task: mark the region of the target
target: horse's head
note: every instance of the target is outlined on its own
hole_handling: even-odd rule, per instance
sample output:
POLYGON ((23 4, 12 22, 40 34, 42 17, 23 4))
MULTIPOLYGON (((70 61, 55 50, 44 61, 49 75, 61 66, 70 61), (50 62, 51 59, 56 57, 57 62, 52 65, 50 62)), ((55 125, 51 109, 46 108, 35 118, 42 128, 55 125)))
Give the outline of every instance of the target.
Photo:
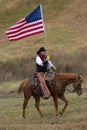
POLYGON ((74 83, 73 82, 73 86, 74 90, 77 94, 78 95, 80 96, 82 93, 82 85, 81 85, 83 81, 83 79, 81 75, 77 75, 74 83))

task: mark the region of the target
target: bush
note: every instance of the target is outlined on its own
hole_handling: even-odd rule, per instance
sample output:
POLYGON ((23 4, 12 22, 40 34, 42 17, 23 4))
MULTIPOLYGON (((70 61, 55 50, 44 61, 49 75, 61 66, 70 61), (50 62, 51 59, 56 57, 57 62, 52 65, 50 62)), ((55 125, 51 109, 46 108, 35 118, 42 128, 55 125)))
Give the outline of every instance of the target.
MULTIPOLYGON (((27 57, 20 59, 22 60, 16 59, 13 61, 8 61, 4 63, 0 63, 0 81, 1 81, 18 80, 28 78, 32 76, 35 72, 36 67, 35 64, 35 60, 32 55, 32 57, 30 59, 27 57)), ((69 54, 64 52, 65 53, 59 53, 57 57, 56 55, 51 56, 53 64, 57 67, 57 72, 68 72, 66 73, 70 72, 71 74, 71 72, 80 74, 85 75, 86 75, 87 66, 87 62, 86 58, 87 56, 86 49, 82 48, 84 49, 80 49, 80 51, 73 54, 69 54)))

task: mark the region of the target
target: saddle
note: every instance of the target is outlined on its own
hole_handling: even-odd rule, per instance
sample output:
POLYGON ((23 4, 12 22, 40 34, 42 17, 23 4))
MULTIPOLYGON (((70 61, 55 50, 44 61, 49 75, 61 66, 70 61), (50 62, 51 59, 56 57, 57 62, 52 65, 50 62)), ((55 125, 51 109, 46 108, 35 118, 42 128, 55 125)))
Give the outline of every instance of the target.
POLYGON ((29 86, 33 87, 31 88, 36 88, 37 86, 38 79, 36 75, 35 73, 34 77, 33 75, 29 81, 29 86))
POLYGON ((29 81, 29 86, 31 86, 31 87, 35 92, 36 93, 38 94, 38 92, 41 96, 42 97, 45 99, 48 99, 50 94, 49 88, 50 89, 53 85, 54 87, 55 82, 54 81, 54 77, 55 77, 54 73, 47 71, 49 72, 44 73, 43 78, 45 79, 45 83, 44 83, 42 78, 41 80, 39 76, 41 75, 35 74, 29 81), (45 85, 46 83, 47 87, 45 85), (42 79, 42 83, 41 81, 42 79), (42 85, 43 85, 43 86, 42 87, 42 85))
MULTIPOLYGON (((47 84, 47 87, 49 85, 50 86, 53 82, 54 84, 55 74, 53 71, 48 71, 44 73, 44 78, 47 84)), ((34 75, 34 77, 33 75, 29 81, 29 86, 33 87, 31 88, 36 88, 38 85, 39 80, 37 74, 34 75)))

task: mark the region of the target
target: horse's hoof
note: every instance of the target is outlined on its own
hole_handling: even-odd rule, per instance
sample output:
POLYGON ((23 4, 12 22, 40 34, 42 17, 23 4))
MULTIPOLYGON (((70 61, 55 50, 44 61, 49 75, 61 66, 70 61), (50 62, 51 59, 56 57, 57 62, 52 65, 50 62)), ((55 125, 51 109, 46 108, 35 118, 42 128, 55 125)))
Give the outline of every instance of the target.
POLYGON ((43 116, 44 115, 39 116, 42 118, 43 116))
POLYGON ((61 116, 62 114, 63 116, 63 112, 59 112, 61 116))
POLYGON ((51 122, 52 125, 57 124, 58 124, 56 120, 55 122, 51 122))
POLYGON ((58 113, 56 113, 56 116, 58 116, 58 113))
POLYGON ((24 120, 25 118, 25 116, 23 115, 24 120))

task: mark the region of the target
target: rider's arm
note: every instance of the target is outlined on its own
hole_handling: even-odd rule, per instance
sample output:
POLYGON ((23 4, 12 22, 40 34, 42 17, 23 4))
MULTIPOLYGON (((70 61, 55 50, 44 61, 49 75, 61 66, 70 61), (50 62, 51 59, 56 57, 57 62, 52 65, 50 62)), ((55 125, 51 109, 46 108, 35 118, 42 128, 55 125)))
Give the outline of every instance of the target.
POLYGON ((51 68, 53 65, 51 61, 49 59, 48 64, 48 68, 51 68))
POLYGON ((36 64, 41 65, 39 66, 43 66, 43 62, 38 55, 36 58, 36 64))
POLYGON ((48 69, 52 68, 55 72, 56 71, 56 67, 54 66, 50 60, 48 62, 48 69))

